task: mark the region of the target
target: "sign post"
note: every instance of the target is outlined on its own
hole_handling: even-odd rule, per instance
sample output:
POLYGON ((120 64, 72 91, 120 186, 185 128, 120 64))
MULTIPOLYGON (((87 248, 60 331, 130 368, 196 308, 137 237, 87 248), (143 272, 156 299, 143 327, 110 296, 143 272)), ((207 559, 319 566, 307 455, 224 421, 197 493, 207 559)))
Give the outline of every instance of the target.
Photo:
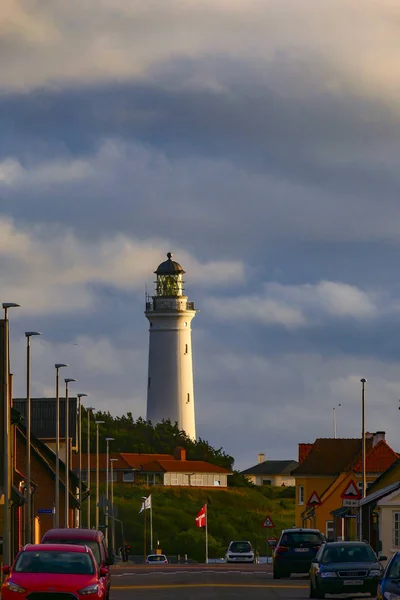
MULTIPOLYGON (((265 519, 263 521, 261 525, 263 525, 261 526, 268 529, 272 529, 275 527, 272 519, 271 516, 267 515, 265 519)), ((267 554, 267 562, 268 564, 269 552, 269 547, 270 545, 268 537, 267 539, 267 548, 266 546, 267 554)))

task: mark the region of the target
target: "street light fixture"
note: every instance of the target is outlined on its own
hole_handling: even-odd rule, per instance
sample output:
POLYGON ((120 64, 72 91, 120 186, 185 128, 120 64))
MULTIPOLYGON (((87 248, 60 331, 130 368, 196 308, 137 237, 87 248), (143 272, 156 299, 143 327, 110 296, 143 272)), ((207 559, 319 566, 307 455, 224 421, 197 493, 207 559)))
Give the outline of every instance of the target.
POLYGON ((77 417, 78 415, 78 450, 79 472, 79 498, 80 506, 78 522, 80 528, 82 524, 82 410, 81 406, 82 398, 88 395, 84 393, 77 394, 78 402, 77 417))
POLYGON ((116 458, 110 458, 111 478, 111 520, 112 518, 111 527, 112 534, 111 537, 111 547, 112 555, 115 556, 115 531, 114 498, 114 472, 113 468, 114 462, 116 462, 119 460, 116 458))
POLYGON ((64 363, 55 363, 56 375, 56 467, 55 490, 55 528, 59 528, 60 520, 60 500, 59 496, 60 480, 59 464, 60 446, 60 407, 59 384, 59 369, 70 366, 64 363))
POLYGON ((27 381, 26 420, 27 427, 26 434, 26 497, 27 501, 25 523, 25 544, 31 543, 32 519, 31 488, 31 393, 30 389, 31 377, 31 351, 30 338, 33 336, 40 336, 41 333, 34 331, 25 332, 27 344, 26 383, 27 381))
POLYGON ((109 437, 105 438, 106 442, 106 543, 108 548, 108 540, 109 542, 108 533, 108 524, 109 526, 108 517, 108 509, 109 489, 108 491, 109 486, 108 484, 109 480, 108 476, 109 466, 109 442, 114 441, 114 438, 109 437))
POLYGON ((11 446, 11 407, 9 387, 9 330, 8 309, 21 306, 16 303, 1 303, 4 310, 4 339, 5 337, 3 364, 4 382, 3 381, 4 391, 4 405, 3 409, 4 421, 4 426, 3 435, 4 439, 3 454, 4 465, 3 474, 4 478, 3 482, 4 504, 3 537, 3 564, 11 564, 11 551, 10 534, 11 528, 10 503, 12 484, 11 446))
POLYGON ((99 528, 99 425, 106 422, 101 420, 95 420, 96 428, 96 505, 95 510, 96 530, 100 529, 99 528))
POLYGON ((70 460, 69 428, 69 383, 76 382, 77 380, 73 378, 64 378, 65 386, 65 431, 66 449, 65 472, 65 527, 69 529, 69 482, 70 460))
POLYGON ((87 488, 89 492, 87 505, 88 513, 87 517, 88 529, 92 528, 91 527, 91 517, 90 513, 91 509, 91 498, 90 494, 91 476, 91 469, 90 438, 90 413, 96 409, 93 407, 87 407, 87 427, 88 425, 87 434, 87 488))

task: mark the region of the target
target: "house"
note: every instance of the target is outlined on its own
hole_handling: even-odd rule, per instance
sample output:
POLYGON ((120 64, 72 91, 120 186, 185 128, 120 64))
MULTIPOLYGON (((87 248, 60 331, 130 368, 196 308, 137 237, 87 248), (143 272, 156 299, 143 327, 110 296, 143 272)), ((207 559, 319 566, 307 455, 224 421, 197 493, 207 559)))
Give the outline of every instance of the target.
POLYGON ((400 550, 400 459, 398 459, 384 472, 375 481, 369 488, 366 497, 359 502, 363 512, 363 538, 368 540, 376 551, 381 551, 382 554, 389 557, 395 552, 400 550))
POLYGON ((265 455, 261 452, 258 456, 258 460, 257 464, 241 472, 245 477, 255 485, 261 486, 265 485, 284 486, 294 486, 296 482, 291 472, 300 464, 294 460, 265 460, 265 455))
MULTIPOLYGON (((112 453, 109 457, 114 459, 113 464, 113 480, 114 484, 181 486, 216 487, 227 487, 227 477, 231 475, 231 471, 213 464, 203 461, 187 460, 185 448, 178 447, 173 454, 112 453)), ((99 454, 99 483, 106 484, 106 470, 107 458, 106 454, 99 454)), ((90 474, 91 482, 96 481, 97 461, 96 455, 92 454, 90 458, 90 474)), ((83 455, 82 460, 82 480, 87 482, 87 456, 83 455)), ((72 469, 77 475, 79 471, 79 457, 75 454, 72 458, 72 469)))
MULTIPOLYGON (((319 438, 312 444, 299 444, 299 465, 293 472, 296 482, 296 526, 319 528, 329 538, 353 539, 357 533, 357 519, 358 509, 344 506, 342 496, 350 484, 362 492, 361 439, 339 439, 319 438)), ((378 432, 374 434, 366 433, 366 473, 367 487, 373 483, 380 475, 398 459, 397 453, 388 446, 384 432, 378 432)))

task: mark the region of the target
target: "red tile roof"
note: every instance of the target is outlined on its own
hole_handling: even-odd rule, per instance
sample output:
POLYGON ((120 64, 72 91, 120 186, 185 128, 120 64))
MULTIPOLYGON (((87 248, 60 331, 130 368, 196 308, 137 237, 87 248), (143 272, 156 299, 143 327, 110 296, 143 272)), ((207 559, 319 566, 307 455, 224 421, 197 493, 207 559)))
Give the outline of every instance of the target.
POLYGON ((127 464, 132 468, 136 469, 140 469, 144 465, 151 462, 159 460, 174 460, 173 455, 169 454, 151 454, 129 453, 121 453, 120 455, 127 464))
MULTIPOLYGON (((361 439, 319 438, 314 443, 311 449, 306 457, 299 467, 292 472, 293 476, 310 475, 337 475, 346 470, 353 462, 359 458, 361 450, 361 439)), ((371 448, 372 444, 372 440, 367 440, 367 447, 371 448)))
MULTIPOLYGON (((130 470, 130 466, 129 463, 125 461, 122 455, 117 453, 110 453, 109 457, 118 459, 113 466, 114 469, 119 469, 130 470)), ((106 470, 106 465, 107 457, 106 453, 100 453, 99 456, 99 466, 100 470, 106 470)), ((71 468, 75 470, 79 469, 79 455, 73 453, 72 458, 72 464, 71 468)), ((90 459, 91 470, 96 469, 96 454, 91 454, 90 459)), ((82 469, 85 470, 87 469, 87 453, 82 454, 82 469)))
MULTIPOLYGON (((383 473, 399 458, 398 454, 393 450, 390 447, 385 440, 381 440, 369 451, 366 457, 366 473, 383 473)), ((362 469, 362 463, 360 459, 353 467, 355 472, 361 473, 362 469)))

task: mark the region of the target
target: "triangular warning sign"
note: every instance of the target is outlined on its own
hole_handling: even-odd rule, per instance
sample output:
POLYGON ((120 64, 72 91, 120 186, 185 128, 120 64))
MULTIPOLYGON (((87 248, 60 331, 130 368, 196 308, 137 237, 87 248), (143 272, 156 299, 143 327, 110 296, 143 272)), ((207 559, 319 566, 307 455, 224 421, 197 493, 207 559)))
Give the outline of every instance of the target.
POLYGON ((319 496, 315 490, 311 495, 307 503, 307 506, 317 506, 321 505, 321 500, 319 496))
POLYGON ((343 499, 349 499, 356 500, 361 499, 361 495, 357 485, 354 480, 351 480, 341 495, 342 500, 343 499))
POLYGON ((270 528, 274 528, 274 524, 271 517, 269 516, 268 515, 262 523, 262 527, 270 528))

